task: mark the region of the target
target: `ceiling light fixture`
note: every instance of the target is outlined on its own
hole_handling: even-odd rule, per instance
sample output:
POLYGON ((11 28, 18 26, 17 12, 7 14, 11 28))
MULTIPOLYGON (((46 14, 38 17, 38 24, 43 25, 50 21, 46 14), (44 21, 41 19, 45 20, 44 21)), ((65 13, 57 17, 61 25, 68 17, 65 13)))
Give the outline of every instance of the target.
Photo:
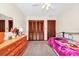
POLYGON ((50 8, 51 4, 49 3, 44 3, 42 6, 42 8, 48 10, 50 8))

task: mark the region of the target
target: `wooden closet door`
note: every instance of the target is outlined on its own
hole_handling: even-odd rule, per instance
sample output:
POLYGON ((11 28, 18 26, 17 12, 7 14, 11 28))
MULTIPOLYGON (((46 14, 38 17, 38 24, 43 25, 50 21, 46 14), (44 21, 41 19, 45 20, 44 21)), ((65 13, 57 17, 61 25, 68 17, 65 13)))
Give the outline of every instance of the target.
POLYGON ((32 40, 36 41, 37 39, 37 22, 35 21, 33 21, 33 29, 32 36, 33 36, 32 40))
POLYGON ((54 20, 48 20, 47 23, 48 24, 47 33, 48 38, 51 37, 55 37, 56 33, 56 21, 54 20))
POLYGON ((29 22, 29 40, 35 41, 44 40, 44 31, 43 33, 44 29, 44 25, 43 27, 44 23, 43 25, 44 21, 31 20, 29 22))
POLYGON ((39 36, 40 40, 44 40, 44 21, 40 21, 39 24, 39 36))
POLYGON ((31 21, 29 21, 29 40, 32 40, 33 35, 32 37, 33 28, 32 27, 33 25, 31 21))

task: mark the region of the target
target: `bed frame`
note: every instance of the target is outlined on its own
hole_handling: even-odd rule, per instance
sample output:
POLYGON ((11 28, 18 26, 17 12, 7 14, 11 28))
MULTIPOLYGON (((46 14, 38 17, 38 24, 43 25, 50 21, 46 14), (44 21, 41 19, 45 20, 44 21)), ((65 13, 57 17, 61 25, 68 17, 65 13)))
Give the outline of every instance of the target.
POLYGON ((70 35, 72 40, 73 39, 73 35, 79 35, 79 32, 60 32, 55 34, 57 34, 57 36, 61 36, 61 37, 65 38, 65 35, 68 35, 68 38, 71 38, 69 37, 70 35))

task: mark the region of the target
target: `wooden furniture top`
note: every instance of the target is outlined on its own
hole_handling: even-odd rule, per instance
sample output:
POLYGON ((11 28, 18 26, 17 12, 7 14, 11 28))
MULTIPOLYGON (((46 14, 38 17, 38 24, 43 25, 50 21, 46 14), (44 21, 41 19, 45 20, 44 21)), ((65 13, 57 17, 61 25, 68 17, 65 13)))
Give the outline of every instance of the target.
POLYGON ((5 41, 4 42, 0 44, 0 49, 1 49, 7 46, 8 45, 9 45, 19 40, 24 37, 27 37, 24 35, 17 37, 13 39, 5 41))

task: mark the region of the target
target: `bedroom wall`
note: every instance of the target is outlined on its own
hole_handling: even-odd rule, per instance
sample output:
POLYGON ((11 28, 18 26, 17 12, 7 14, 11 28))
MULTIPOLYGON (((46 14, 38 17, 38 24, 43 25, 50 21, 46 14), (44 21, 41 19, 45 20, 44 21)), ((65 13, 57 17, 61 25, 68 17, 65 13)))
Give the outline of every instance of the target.
MULTIPOLYGON (((24 30, 25 32, 25 26, 24 21, 25 23, 24 16, 20 10, 14 5, 9 3, 3 3, 1 4, 0 2, 0 14, 2 14, 12 18, 13 20, 13 26, 15 27, 19 27, 17 28, 22 27, 24 30)), ((4 28, 7 29, 7 28, 8 27, 4 28)), ((5 20, 7 20, 6 18, 5 20)), ((7 23, 6 24, 7 26, 7 23)))
MULTIPOLYGON (((65 31, 63 32, 79 32, 79 4, 75 4, 71 9, 67 9, 69 10, 65 12, 61 15, 60 14, 58 20, 60 20, 59 23, 60 21, 59 32, 65 31)), ((79 41, 79 35, 77 36, 74 35, 74 39, 79 41)))
POLYGON ((73 8, 72 8, 68 11, 63 14, 62 13, 62 17, 61 14, 59 20, 61 20, 61 24, 62 22, 61 27, 61 31, 72 32, 79 32, 79 26, 78 28, 79 22, 79 5, 74 5, 73 8))

